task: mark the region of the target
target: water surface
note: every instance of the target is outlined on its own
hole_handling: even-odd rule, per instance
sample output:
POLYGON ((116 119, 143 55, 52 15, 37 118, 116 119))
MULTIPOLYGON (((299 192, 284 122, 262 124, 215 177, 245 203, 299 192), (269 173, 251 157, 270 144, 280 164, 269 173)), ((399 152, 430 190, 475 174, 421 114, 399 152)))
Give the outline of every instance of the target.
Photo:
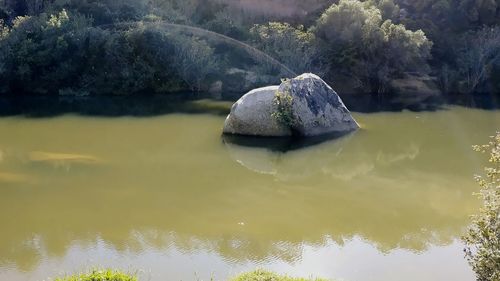
POLYGON ((153 117, 96 117, 69 115, 48 118, 0 117, 0 280, 46 280, 62 274, 81 271, 96 266, 121 268, 128 271, 138 271, 143 280, 223 280, 242 271, 264 268, 299 276, 316 276, 341 280, 365 281, 434 280, 473 281, 474 277, 463 256, 460 237, 469 221, 469 215, 477 211, 480 202, 471 194, 478 189, 472 178, 485 163, 483 157, 471 151, 471 145, 484 143, 500 126, 500 112, 452 107, 435 112, 416 112, 354 114, 364 129, 342 138, 288 151, 246 146, 224 141, 220 135, 224 118, 223 114, 186 114, 176 113, 153 117))

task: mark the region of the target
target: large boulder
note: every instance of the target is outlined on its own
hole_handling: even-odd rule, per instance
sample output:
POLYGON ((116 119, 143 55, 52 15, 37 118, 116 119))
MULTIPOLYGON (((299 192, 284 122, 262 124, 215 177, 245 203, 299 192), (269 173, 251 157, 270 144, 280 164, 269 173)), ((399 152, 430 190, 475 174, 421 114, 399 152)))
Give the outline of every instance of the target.
POLYGON ((281 123, 275 118, 273 116, 274 107, 273 102, 275 98, 275 95, 279 89, 279 86, 268 86, 270 87, 259 88, 251 91, 245 95, 232 106, 231 112, 225 122, 224 129, 225 134, 260 136, 272 137, 291 136, 292 132, 290 128, 281 123))
POLYGON ((313 74, 308 73, 283 82, 280 86, 273 86, 254 90, 245 95, 233 106, 230 114, 226 120, 223 133, 230 134, 260 136, 299 136, 306 137, 337 133, 345 133, 357 130, 359 126, 334 90, 320 78, 313 74))

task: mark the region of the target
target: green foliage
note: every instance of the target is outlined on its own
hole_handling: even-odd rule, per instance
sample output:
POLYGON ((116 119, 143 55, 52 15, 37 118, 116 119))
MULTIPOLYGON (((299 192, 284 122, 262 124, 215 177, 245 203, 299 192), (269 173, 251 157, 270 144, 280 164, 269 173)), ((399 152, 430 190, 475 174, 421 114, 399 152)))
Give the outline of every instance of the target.
POLYGON ((203 81, 211 74, 216 74, 218 67, 218 63, 214 54, 214 49, 204 41, 195 37, 177 36, 179 37, 174 38, 174 56, 172 65, 183 80, 186 83, 190 86, 192 90, 201 89, 203 81))
POLYGON ((392 0, 376 0, 378 1, 374 1, 374 5, 376 5, 381 12, 382 18, 385 19, 397 20, 399 19, 401 15, 401 11, 399 5, 392 0))
POLYGON ((247 40, 249 31, 246 26, 244 26, 241 20, 235 17, 226 9, 224 9, 215 13, 214 18, 202 25, 209 30, 237 39, 242 40, 247 40))
POLYGON ((113 94, 174 91, 191 89, 206 90, 207 85, 216 80, 224 80, 224 69, 236 68, 258 73, 261 79, 267 73, 277 74, 276 63, 255 60, 259 66, 246 64, 237 50, 207 39, 153 27, 152 23, 164 21, 201 27, 248 43, 276 59, 296 72, 315 72, 331 83, 349 81, 347 87, 358 87, 352 91, 377 94, 390 92, 391 81, 407 76, 437 76, 442 90, 448 93, 500 92, 499 64, 494 55, 500 52, 493 48, 486 55, 484 46, 491 46, 496 41, 493 30, 498 30, 500 22, 500 0, 340 0, 336 1, 314 0, 289 0, 285 10, 280 6, 281 0, 264 1, 258 6, 247 3, 252 1, 209 0, 19 0, 0 2, 0 92, 29 92, 43 94, 63 92, 108 93, 113 94), (117 23, 143 21, 148 23, 141 27, 134 26, 113 31, 98 27, 117 23), (275 22, 285 19, 292 22, 275 22))
POLYGON ((312 278, 296 278, 285 276, 279 275, 268 271, 262 270, 257 270, 252 272, 251 272, 240 275, 232 279, 231 281, 325 281, 324 279, 312 278))
MULTIPOLYGON (((89 273, 69 276, 62 278, 56 278, 55 281, 138 281, 138 278, 134 275, 128 274, 118 271, 108 269, 106 270, 94 270, 89 273)), ((242 274, 230 280, 233 281, 325 281, 327 280, 316 278, 296 278, 290 277, 283 275, 279 275, 268 271, 262 270, 257 270, 252 272, 242 274)))
POLYGON ((69 31, 90 27, 90 21, 84 17, 76 16, 70 19, 66 10, 50 16, 46 15, 18 17, 14 20, 11 28, 3 30, 0 40, 0 60, 2 64, 0 71, 0 79, 4 82, 4 86, 11 86, 17 90, 24 91, 26 87, 33 87, 29 90, 38 93, 45 93, 54 89, 54 85, 64 85, 78 73, 79 57, 75 55, 74 43, 81 39, 81 34, 71 33, 69 31))
POLYGON ((475 146, 474 150, 484 153, 489 152, 490 156, 489 161, 491 166, 486 168, 486 177, 476 177, 481 189, 480 195, 484 204, 479 214, 473 217, 473 222, 464 238, 466 245, 465 252, 470 264, 475 272, 478 281, 495 281, 500 280, 500 132, 498 132, 487 145, 475 146))
POLYGON ((293 98, 289 90, 289 85, 286 80, 282 85, 285 85, 285 89, 283 91, 279 90, 275 93, 275 96, 273 100, 273 105, 274 109, 272 115, 278 122, 288 127, 292 128, 296 124, 295 118, 293 112, 293 98))
POLYGON ((399 1, 401 6, 412 13, 407 17, 408 23, 418 25, 422 28, 427 29, 440 28, 457 31, 465 31, 474 27, 479 27, 485 25, 499 24, 500 20, 497 14, 500 9, 499 1, 493 0, 476 1, 474 0, 429 0, 427 1, 399 1), (422 19, 427 18, 432 22, 427 22, 422 19))
POLYGON ((166 29, 151 22, 135 25, 123 31, 112 31, 93 27, 90 19, 78 14, 71 14, 64 9, 57 14, 19 17, 14 20, 12 27, 0 24, 0 78, 4 82, 0 87, 0 93, 35 93, 39 94, 70 93, 111 94, 128 94, 150 92, 169 92, 187 89, 198 90, 205 86, 209 75, 217 71, 218 64, 213 49, 203 40, 166 29))
POLYGON ((401 76, 406 72, 420 71, 425 72, 432 44, 421 30, 415 31, 407 30, 402 24, 395 24, 390 20, 383 20, 382 13, 379 8, 371 2, 363 2, 356 0, 341 0, 338 4, 334 4, 324 12, 317 22, 315 29, 316 36, 323 41, 323 53, 331 67, 331 76, 342 74, 358 80, 361 88, 369 89, 371 93, 382 93, 388 91, 388 83, 393 79, 401 76))
POLYGON ((276 58, 298 73, 307 72, 314 72, 320 74, 323 72, 320 62, 318 59, 319 54, 315 36, 312 32, 307 30, 302 26, 294 27, 287 23, 271 22, 267 24, 255 25, 251 28, 250 33, 254 43, 259 49, 276 58))
POLYGON ((56 1, 45 1, 50 3, 48 3, 45 8, 45 12, 52 13, 65 9, 71 12, 84 15, 93 19, 95 24, 99 25, 102 24, 108 24, 123 21, 136 21, 142 19, 149 11, 146 1, 126 0, 101 0, 97 1, 89 0, 58 0, 56 1))
MULTIPOLYGON (((460 39, 464 34, 478 30, 485 26, 493 27, 500 25, 500 1, 494 0, 474 1, 476 0, 430 0, 408 1, 396 0, 400 8, 400 17, 399 22, 404 24, 411 29, 422 29, 429 38, 435 44, 432 50, 433 62, 436 66, 435 70, 438 74, 443 65, 448 65, 453 68, 460 67, 456 53, 457 45, 460 45, 460 39)), ((449 89, 454 92, 457 89, 449 89)))
POLYGON ((93 270, 92 272, 84 274, 68 276, 63 278, 58 278, 54 281, 136 281, 138 280, 136 276, 117 271, 112 270, 108 269, 109 270, 93 270))

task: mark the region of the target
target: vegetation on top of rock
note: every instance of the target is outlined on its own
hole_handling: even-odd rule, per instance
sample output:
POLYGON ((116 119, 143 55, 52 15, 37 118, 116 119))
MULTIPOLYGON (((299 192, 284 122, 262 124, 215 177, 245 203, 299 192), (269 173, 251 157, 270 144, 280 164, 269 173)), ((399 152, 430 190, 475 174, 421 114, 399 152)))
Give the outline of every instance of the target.
POLYGON ((295 124, 295 119, 293 113, 293 98, 290 92, 291 85, 289 80, 283 80, 282 85, 285 85, 284 90, 280 90, 276 91, 273 101, 273 106, 274 110, 271 116, 276 119, 280 123, 288 127, 292 128, 295 124))
POLYGON ((280 86, 272 86, 256 89, 248 93, 235 103, 226 119, 223 132, 227 134, 259 136, 264 137, 309 137, 344 134, 355 131, 359 128, 359 124, 355 121, 350 112, 337 94, 328 84, 315 74, 305 73, 292 79, 284 79, 280 86))

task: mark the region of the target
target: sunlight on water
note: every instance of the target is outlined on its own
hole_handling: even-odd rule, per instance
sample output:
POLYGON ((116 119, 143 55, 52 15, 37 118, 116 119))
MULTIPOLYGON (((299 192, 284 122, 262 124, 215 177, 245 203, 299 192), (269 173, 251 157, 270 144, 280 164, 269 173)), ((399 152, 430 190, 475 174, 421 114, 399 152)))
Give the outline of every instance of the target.
POLYGON ((110 266, 139 271, 144 280, 221 280, 245 270, 261 267, 301 276, 316 276, 346 280, 474 280, 463 256, 459 238, 479 203, 471 193, 478 191, 472 175, 480 173, 485 160, 471 150, 471 145, 484 143, 500 126, 500 112, 453 107, 448 110, 424 113, 405 112, 399 113, 355 114, 365 129, 340 139, 286 152, 277 152, 262 148, 238 145, 220 139, 224 116, 176 114, 144 118, 99 118, 72 116, 41 118, 8 117, 0 119, 0 266, 0 280, 40 280, 97 266, 110 266))

